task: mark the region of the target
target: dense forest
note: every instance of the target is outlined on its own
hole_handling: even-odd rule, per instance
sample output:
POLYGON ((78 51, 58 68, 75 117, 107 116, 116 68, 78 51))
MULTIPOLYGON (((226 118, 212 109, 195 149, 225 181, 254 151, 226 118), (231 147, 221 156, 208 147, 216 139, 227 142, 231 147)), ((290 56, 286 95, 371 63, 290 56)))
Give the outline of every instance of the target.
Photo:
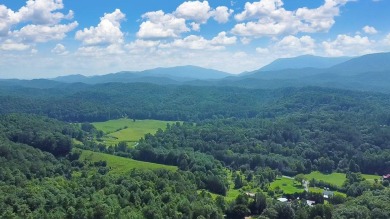
POLYGON ((385 180, 371 183, 364 179, 361 174, 371 174, 380 175, 390 173, 390 96, 383 94, 312 87, 265 90, 223 87, 163 86, 147 84, 130 84, 111 83, 95 85, 77 84, 48 88, 1 87, 0 92, 0 179, 0 218, 240 218, 251 215, 255 218, 390 218, 389 182, 385 180), (94 140, 97 135, 103 135, 90 122, 103 121, 123 117, 138 119, 152 119, 180 121, 143 137, 135 147, 128 147, 124 142, 113 147, 94 140), (345 173, 347 178, 341 187, 314 180, 310 184, 322 187, 326 186, 347 196, 335 196, 325 201, 320 193, 305 192, 289 195, 290 203, 277 202, 278 194, 269 188, 269 184, 282 174, 293 177, 315 171, 327 174, 335 172, 345 173), (135 169, 123 175, 112 174, 110 168, 105 161, 94 162, 80 159, 81 149, 103 152, 133 159, 177 166, 178 171, 135 169), (225 198, 231 187, 242 188, 246 184, 255 185, 258 189, 252 194, 240 193, 231 200, 225 198), (316 200, 316 205, 312 206, 305 204, 306 199, 316 200))

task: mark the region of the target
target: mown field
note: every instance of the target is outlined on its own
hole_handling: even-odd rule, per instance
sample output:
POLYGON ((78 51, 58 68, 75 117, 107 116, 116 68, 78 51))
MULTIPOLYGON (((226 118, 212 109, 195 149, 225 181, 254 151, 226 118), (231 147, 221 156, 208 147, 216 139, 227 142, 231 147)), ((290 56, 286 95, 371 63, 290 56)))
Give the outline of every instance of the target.
POLYGON ((108 154, 90 151, 86 150, 82 150, 81 157, 80 155, 80 160, 87 160, 92 162, 101 161, 106 161, 108 165, 111 169, 109 173, 112 174, 122 174, 126 173, 135 168, 140 169, 165 169, 173 171, 176 171, 178 168, 175 166, 171 166, 159 164, 140 161, 108 154))
POLYGON ((304 191, 304 187, 297 182, 293 179, 284 177, 280 177, 282 178, 278 178, 270 184, 270 188, 273 190, 277 189, 278 188, 282 190, 284 194, 290 194, 299 193, 304 191))
MULTIPOLYGON (((340 173, 324 174, 317 171, 313 172, 310 172, 312 173, 305 175, 308 180, 313 179, 313 178, 319 181, 321 180, 340 187, 342 186, 346 179, 346 174, 344 173, 340 173)), ((375 175, 362 174, 363 178, 370 181, 370 182, 374 182, 375 179, 379 179, 378 180, 382 177, 381 176, 375 175)))
POLYGON ((123 119, 111 120, 104 122, 98 122, 92 123, 97 130, 101 130, 106 134, 101 140, 107 145, 113 145, 117 144, 122 141, 127 142, 129 146, 134 146, 144 135, 149 133, 153 134, 159 129, 165 129, 167 124, 172 124, 177 123, 172 121, 148 120, 134 120, 130 119, 122 118, 123 119))

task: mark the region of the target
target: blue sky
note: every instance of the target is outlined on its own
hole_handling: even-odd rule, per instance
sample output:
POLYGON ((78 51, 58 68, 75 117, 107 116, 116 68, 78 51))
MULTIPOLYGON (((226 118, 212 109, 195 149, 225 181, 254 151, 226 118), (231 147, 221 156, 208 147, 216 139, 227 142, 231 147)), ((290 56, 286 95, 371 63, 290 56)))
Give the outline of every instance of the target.
POLYGON ((146 0, 141 1, 129 0, 97 0, 93 1, 59 0, 1 0, 0 5, 0 78, 47 78, 71 74, 97 75, 121 71, 133 71, 153 68, 186 65, 195 65, 235 73, 257 69, 278 58, 310 54, 321 56, 356 56, 369 53, 390 51, 390 0, 301 0, 297 1, 277 0, 243 1, 212 0, 208 1, 146 0))

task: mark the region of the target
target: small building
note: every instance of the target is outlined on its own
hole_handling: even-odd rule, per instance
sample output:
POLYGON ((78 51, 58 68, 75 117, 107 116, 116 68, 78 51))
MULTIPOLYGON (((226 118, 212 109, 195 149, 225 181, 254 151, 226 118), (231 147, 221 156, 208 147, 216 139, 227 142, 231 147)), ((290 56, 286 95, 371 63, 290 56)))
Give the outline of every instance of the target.
POLYGON ((245 194, 250 197, 253 198, 255 197, 255 194, 254 193, 246 192, 245 194))
POLYGON ((327 190, 326 189, 323 193, 323 197, 326 199, 327 199, 333 196, 334 194, 334 192, 327 190))
POLYGON ((283 197, 276 199, 281 202, 286 202, 289 200, 286 198, 283 197))
POLYGON ((310 200, 306 200, 306 204, 311 207, 315 204, 315 201, 310 200))
POLYGON ((390 174, 385 174, 387 175, 383 175, 383 179, 390 179, 390 174))

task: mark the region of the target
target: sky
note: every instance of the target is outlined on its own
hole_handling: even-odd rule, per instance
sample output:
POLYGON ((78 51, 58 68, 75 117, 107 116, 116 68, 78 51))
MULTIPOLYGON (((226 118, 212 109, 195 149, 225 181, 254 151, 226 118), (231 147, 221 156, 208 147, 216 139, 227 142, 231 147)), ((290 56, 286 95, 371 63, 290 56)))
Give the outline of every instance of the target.
POLYGON ((292 57, 308 54, 327 57, 356 56, 371 53, 390 51, 390 0, 283 0, 237 1, 221 0, 196 1, 158 0, 23 0, 0 0, 0 78, 51 78, 71 74, 98 75, 123 71, 136 71, 161 67, 192 65, 215 69, 235 74, 258 69, 278 58, 292 57))

